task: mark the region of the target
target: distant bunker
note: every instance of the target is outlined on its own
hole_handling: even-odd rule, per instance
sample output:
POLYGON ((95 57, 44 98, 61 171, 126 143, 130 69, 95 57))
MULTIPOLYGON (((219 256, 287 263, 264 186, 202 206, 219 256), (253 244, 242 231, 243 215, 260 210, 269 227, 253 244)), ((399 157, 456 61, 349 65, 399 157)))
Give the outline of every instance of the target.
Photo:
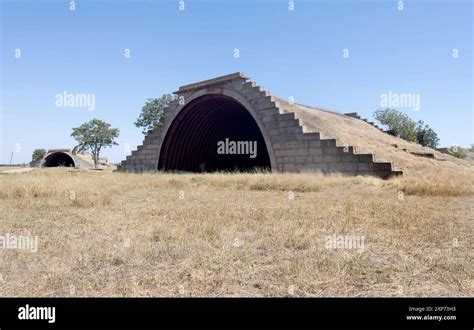
POLYGON ((41 165, 43 167, 76 167, 76 163, 74 159, 74 155, 70 151, 69 149, 51 149, 53 150, 48 150, 48 152, 44 158, 41 165))
MULTIPOLYGON (((133 172, 152 171, 198 172, 267 170, 285 172, 319 171, 324 173, 339 172, 349 175, 372 175, 385 178, 403 173, 391 162, 405 157, 405 149, 395 149, 393 145, 405 146, 401 139, 388 135, 373 124, 361 118, 356 113, 344 114, 300 104, 273 96, 241 73, 234 73, 180 87, 176 94, 176 99, 165 109, 162 125, 149 133, 142 144, 121 162, 120 170, 133 172)), ((419 146, 409 145, 413 149, 419 146)))
MULTIPOLYGON (((80 152, 82 153, 73 153, 71 149, 65 148, 59 149, 49 149, 46 154, 44 158, 40 162, 39 166, 43 167, 71 167, 79 169, 94 169, 94 162, 92 156, 88 153, 80 152)), ((101 157, 98 162, 97 169, 103 169, 110 167, 106 158, 101 157)), ((38 166, 37 164, 32 164, 32 166, 38 166)))

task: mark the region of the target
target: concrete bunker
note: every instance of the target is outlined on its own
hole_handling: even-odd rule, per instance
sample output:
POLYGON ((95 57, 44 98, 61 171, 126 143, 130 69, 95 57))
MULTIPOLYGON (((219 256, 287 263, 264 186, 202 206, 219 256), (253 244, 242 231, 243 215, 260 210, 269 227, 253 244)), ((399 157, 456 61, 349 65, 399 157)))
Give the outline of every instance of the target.
POLYGON ((147 134, 142 144, 122 161, 119 170, 134 172, 163 170, 168 171, 210 172, 217 171, 245 171, 261 168, 284 172, 301 172, 312 171, 325 173, 340 172, 346 175, 372 175, 386 178, 403 173, 390 161, 393 157, 391 143, 401 143, 400 139, 387 135, 372 125, 358 118, 328 110, 298 104, 273 95, 240 72, 230 74, 182 86, 174 93, 178 96, 165 110, 161 125, 147 134), (249 153, 229 150, 222 155, 218 150, 218 143, 223 141, 257 143, 257 157, 250 157, 249 153), (373 150, 385 157, 376 157, 373 150))
POLYGON ((42 167, 76 167, 76 165, 73 158, 65 152, 59 151, 50 153, 44 158, 42 167))
POLYGON ((193 100, 182 109, 171 124, 165 135, 161 148, 158 169, 166 171, 186 171, 195 172, 202 171, 206 172, 221 171, 250 171, 256 169, 271 170, 271 164, 269 154, 260 128, 248 110, 236 100, 228 96, 220 94, 207 94, 193 100))

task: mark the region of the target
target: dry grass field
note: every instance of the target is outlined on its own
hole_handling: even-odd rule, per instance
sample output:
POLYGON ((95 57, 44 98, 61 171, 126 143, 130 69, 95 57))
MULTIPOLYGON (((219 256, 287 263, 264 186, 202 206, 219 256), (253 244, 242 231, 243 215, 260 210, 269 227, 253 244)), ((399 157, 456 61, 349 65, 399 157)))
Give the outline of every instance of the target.
POLYGON ((474 296, 473 206, 474 188, 472 171, 466 168, 457 172, 432 170, 384 181, 373 177, 345 177, 340 175, 255 173, 251 174, 191 174, 84 172, 68 169, 41 169, 28 173, 0 175, 0 235, 38 235, 38 252, 16 249, 0 249, 0 296, 336 296, 474 296), (364 236, 364 251, 347 248, 327 249, 326 238, 334 234, 364 236))
POLYGON ((9 171, 19 169, 21 169, 21 167, 19 166, 0 166, 0 172, 9 171))

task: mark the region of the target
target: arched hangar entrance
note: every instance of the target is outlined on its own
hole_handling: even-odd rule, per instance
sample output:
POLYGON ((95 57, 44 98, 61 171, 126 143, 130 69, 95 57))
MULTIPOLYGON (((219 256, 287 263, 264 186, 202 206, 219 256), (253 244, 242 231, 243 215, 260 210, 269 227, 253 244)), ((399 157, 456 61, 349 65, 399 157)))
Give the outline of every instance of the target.
POLYGON ((161 147, 158 165, 158 170, 173 171, 209 172, 216 171, 248 171, 256 169, 271 169, 270 159, 263 135, 256 121, 246 108, 238 101, 228 96, 221 94, 206 94, 193 100, 182 109, 173 120, 167 131, 161 147))
POLYGON ((53 152, 46 156, 43 162, 43 167, 74 167, 76 166, 74 160, 71 156, 64 152, 53 152))

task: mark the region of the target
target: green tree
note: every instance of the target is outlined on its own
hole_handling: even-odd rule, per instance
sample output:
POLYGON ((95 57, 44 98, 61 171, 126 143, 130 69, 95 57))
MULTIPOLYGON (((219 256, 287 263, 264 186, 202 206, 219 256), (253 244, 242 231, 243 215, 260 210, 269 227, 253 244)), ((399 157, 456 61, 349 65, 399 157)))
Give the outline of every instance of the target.
POLYGON ((417 125, 416 132, 417 130, 417 139, 418 143, 424 146, 436 149, 439 143, 439 139, 436 132, 431 128, 427 125, 425 125, 423 121, 419 121, 417 125))
POLYGON ((90 151, 94 161, 95 169, 97 166, 101 150, 106 147, 110 147, 118 144, 113 140, 119 136, 119 129, 110 127, 111 125, 101 120, 93 119, 90 121, 85 123, 78 127, 73 129, 71 136, 79 143, 73 150, 73 153, 85 151, 90 151))
POLYGON ((452 148, 451 146, 451 151, 453 156, 457 158, 464 159, 468 156, 467 155, 463 148, 457 146, 453 146, 452 148))
POLYGON ((415 142, 427 147, 435 149, 439 143, 439 139, 436 132, 422 121, 416 122, 408 117, 407 115, 400 112, 395 109, 389 108, 383 108, 376 111, 375 110, 374 117, 381 125, 385 125, 388 129, 387 133, 399 137, 408 141, 415 142))
POLYGON ((412 142, 417 142, 417 133, 416 129, 417 123, 408 117, 407 115, 400 112, 395 109, 389 108, 382 108, 375 111, 374 116, 375 119, 380 122, 380 124, 387 126, 389 135, 390 134, 412 142))
POLYGON ((44 149, 35 149, 33 152, 32 157, 32 161, 37 161, 43 158, 46 154, 46 150, 44 149))
POLYGON ((142 127, 142 133, 146 135, 148 132, 157 127, 161 127, 163 119, 163 114, 166 107, 176 98, 171 94, 164 94, 161 98, 149 99, 142 108, 141 112, 138 118, 135 122, 134 125, 139 128, 142 127))

